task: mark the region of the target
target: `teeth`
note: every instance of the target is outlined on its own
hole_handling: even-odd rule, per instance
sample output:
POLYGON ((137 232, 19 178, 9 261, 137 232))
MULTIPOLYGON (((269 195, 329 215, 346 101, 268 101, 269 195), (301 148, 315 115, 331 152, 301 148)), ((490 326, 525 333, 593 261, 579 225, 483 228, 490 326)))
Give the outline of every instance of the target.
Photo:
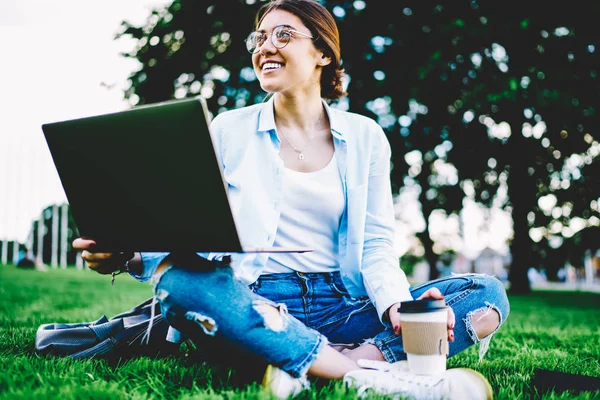
POLYGON ((262 68, 263 70, 270 69, 277 69, 282 67, 283 65, 279 63, 278 63, 268 62, 270 63, 265 63, 262 68))

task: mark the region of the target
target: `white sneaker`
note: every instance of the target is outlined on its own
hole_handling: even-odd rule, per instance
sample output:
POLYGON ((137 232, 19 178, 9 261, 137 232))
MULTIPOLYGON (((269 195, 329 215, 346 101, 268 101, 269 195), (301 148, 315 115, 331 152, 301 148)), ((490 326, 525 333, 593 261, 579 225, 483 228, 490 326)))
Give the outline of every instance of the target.
POLYGON ((264 388, 278 398, 283 400, 295 397, 301 392, 310 388, 310 383, 306 377, 296 378, 293 377, 284 371, 270 364, 267 367, 262 383, 263 388, 264 388))
POLYGON ((491 386, 485 377, 472 369, 458 368, 450 369, 439 375, 429 376, 412 374, 404 369, 391 369, 387 370, 365 369, 351 371, 344 376, 344 383, 348 386, 358 388, 358 397, 364 397, 370 392, 391 396, 395 398, 399 397, 416 400, 490 400, 494 398, 491 386))
POLYGON ((365 369, 373 369, 381 371, 386 371, 397 370, 402 371, 409 372, 408 362, 406 360, 400 361, 394 363, 390 363, 385 361, 380 361, 364 359, 358 359, 357 362, 358 366, 365 369))

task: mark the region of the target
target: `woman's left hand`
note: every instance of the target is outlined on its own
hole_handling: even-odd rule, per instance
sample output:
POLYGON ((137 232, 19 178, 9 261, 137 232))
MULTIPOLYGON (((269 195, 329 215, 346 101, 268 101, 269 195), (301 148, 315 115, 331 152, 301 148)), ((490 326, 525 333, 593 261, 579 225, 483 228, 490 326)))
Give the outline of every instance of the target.
MULTIPOLYGON (((400 334, 401 330, 400 311, 399 312, 400 303, 396 303, 389 308, 388 313, 389 319, 391 323, 396 334, 400 334)), ((447 307, 448 313, 448 320, 447 324, 448 328, 448 341, 453 343, 454 337, 455 315, 451 307, 447 307)), ((444 298, 440 290, 434 287, 429 289, 419 297, 418 296, 417 300, 428 299, 443 300, 444 298)))

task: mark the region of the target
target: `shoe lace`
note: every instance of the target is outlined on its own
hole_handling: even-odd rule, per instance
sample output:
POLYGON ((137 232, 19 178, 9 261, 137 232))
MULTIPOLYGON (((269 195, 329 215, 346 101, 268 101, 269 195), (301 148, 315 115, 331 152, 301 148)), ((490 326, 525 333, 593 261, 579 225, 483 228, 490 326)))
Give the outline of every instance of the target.
POLYGON ((400 371, 389 370, 384 373, 373 376, 370 382, 360 385, 357 389, 357 393, 358 397, 364 397, 371 391, 388 394, 396 394, 411 398, 420 399, 442 399, 446 393, 444 377, 424 376, 404 373, 400 371))
POLYGON ((299 378, 297 378, 298 383, 299 383, 302 390, 309 390, 311 386, 310 382, 305 374, 299 378))

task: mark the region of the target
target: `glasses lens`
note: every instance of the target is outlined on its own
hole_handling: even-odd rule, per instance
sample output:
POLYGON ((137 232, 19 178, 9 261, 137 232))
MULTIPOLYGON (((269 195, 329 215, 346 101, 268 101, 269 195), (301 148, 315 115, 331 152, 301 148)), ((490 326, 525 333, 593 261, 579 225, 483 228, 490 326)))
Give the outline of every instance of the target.
POLYGON ((258 33, 256 32, 251 32, 245 40, 247 49, 250 53, 254 53, 256 51, 257 45, 257 37, 258 33))
POLYGON ((274 29, 272 33, 272 42, 275 47, 280 49, 284 47, 289 43, 291 36, 291 32, 286 27, 280 26, 274 29))

